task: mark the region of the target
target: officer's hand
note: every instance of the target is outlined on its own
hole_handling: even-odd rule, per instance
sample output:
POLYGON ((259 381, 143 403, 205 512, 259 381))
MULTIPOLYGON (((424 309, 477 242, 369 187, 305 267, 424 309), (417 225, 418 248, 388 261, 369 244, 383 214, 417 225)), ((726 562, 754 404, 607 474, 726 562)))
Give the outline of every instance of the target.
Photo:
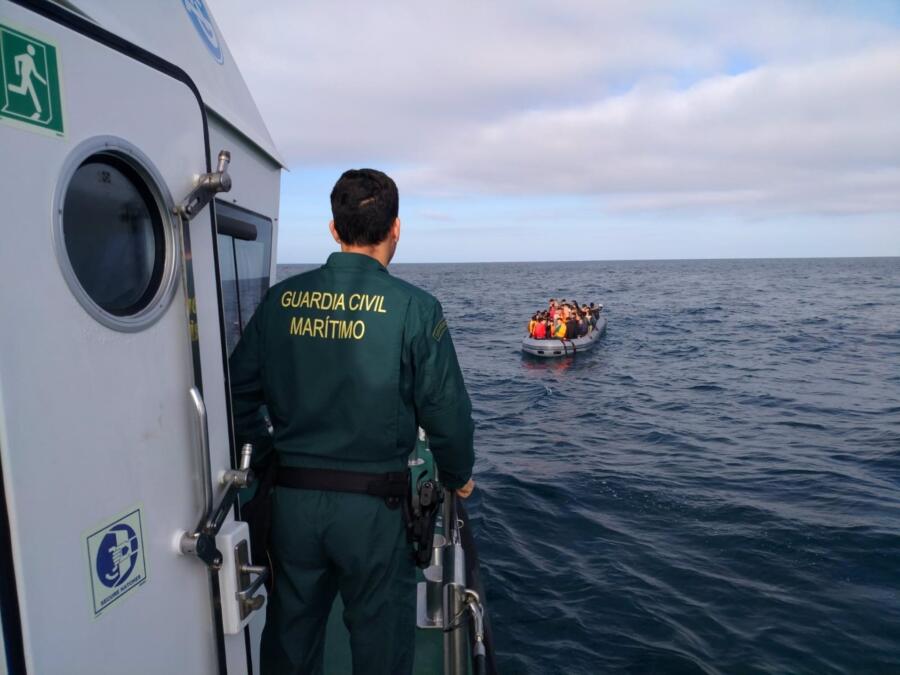
POLYGON ((474 479, 470 478, 468 482, 462 487, 456 490, 456 494, 460 497, 464 499, 468 498, 472 493, 474 489, 475 485, 474 479))

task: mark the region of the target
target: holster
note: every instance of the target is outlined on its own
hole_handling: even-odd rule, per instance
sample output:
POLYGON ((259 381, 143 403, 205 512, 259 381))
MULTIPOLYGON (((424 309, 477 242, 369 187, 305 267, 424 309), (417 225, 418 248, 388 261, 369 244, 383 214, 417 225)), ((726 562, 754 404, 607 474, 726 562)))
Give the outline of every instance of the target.
POLYGON ((425 480, 417 486, 414 494, 410 484, 409 497, 404 503, 404 518, 407 530, 407 538, 413 548, 413 558, 416 565, 420 568, 426 568, 430 563, 437 517, 443 498, 443 494, 440 484, 432 480, 425 480))

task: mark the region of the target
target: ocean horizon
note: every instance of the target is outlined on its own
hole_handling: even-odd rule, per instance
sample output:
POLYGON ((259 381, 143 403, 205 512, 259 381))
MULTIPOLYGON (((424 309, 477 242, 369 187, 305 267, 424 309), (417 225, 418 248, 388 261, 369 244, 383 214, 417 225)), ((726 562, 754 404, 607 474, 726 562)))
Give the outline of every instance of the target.
MULTIPOLYGON (((599 259, 575 260, 515 260, 493 261, 392 261, 390 265, 429 264, 451 264, 468 265, 491 264, 525 264, 546 263, 550 264, 567 263, 605 263, 628 262, 704 262, 727 261, 775 261, 782 260, 786 261, 795 260, 874 260, 900 258, 900 252, 896 255, 836 256, 767 257, 720 257, 698 258, 628 258, 603 260, 599 259)), ((278 262, 277 266, 297 266, 318 265, 324 263, 326 256, 321 261, 303 262, 278 262)))

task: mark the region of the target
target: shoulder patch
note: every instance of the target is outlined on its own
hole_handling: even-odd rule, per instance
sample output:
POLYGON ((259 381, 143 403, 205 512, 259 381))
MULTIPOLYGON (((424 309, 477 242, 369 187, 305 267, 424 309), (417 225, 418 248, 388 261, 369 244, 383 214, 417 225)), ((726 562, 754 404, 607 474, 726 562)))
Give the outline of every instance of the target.
POLYGON ((448 329, 448 326, 445 318, 442 317, 432 332, 432 337, 439 342, 448 329))

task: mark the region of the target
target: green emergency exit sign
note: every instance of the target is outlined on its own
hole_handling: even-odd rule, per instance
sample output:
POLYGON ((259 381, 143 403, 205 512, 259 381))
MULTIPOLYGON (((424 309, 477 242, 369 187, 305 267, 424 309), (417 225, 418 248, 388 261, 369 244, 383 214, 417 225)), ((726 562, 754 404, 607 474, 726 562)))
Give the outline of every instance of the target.
POLYGON ((46 130, 62 136, 64 129, 58 56, 56 47, 10 27, 0 24, 0 117, 46 130))

